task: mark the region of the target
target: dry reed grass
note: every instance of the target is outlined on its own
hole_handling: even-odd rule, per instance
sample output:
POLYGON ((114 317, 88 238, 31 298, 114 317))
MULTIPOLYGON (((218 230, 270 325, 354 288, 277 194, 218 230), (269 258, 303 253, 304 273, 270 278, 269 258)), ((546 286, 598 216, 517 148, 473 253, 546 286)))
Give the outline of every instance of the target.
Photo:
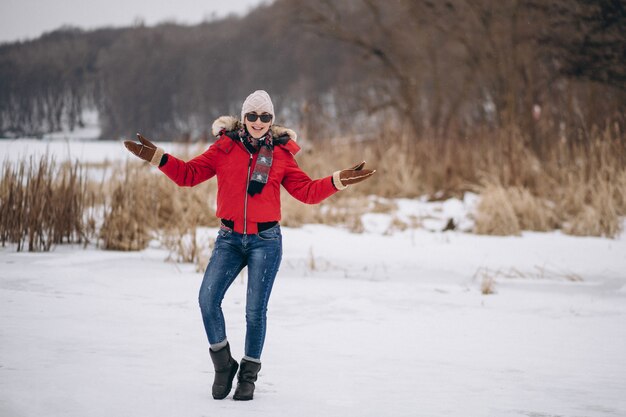
MULTIPOLYGON (((626 135, 617 129, 602 132, 591 131, 587 142, 570 142, 564 139, 544 144, 542 149, 532 149, 527 139, 515 129, 484 133, 475 137, 443 140, 414 140, 399 133, 387 133, 384 138, 353 143, 330 140, 304 149, 297 157, 299 164, 313 178, 325 177, 338 169, 349 167, 363 159, 378 172, 371 179, 336 195, 319 205, 304 205, 282 192, 283 225, 294 227, 309 223, 342 225, 355 232, 362 231, 361 215, 372 211, 391 212, 394 206, 369 197, 415 197, 427 194, 433 201, 460 195, 467 191, 477 191, 483 196, 475 214, 477 234, 517 235, 523 230, 542 231, 560 229, 569 234, 614 237, 621 232, 622 219, 626 214, 626 135)), ((5 162, 0 185, 0 243, 16 243, 18 250, 48 250, 55 244, 69 242, 86 242, 97 238, 104 249, 137 250, 145 247, 151 239, 158 239, 171 251, 173 260, 196 262, 210 250, 210 242, 199 242, 194 230, 199 226, 218 226, 214 213, 216 186, 213 180, 192 189, 179 188, 159 172, 140 162, 102 165, 96 168, 112 171, 100 181, 88 180, 87 167, 77 163, 60 165, 47 158, 24 160, 16 164, 5 162)), ((392 227, 398 230, 411 226, 398 221, 392 227)), ((189 157, 203 151, 203 147, 187 152, 189 157)))
MULTIPOLYGON (((347 191, 353 197, 371 194, 386 197, 415 197, 428 194, 431 200, 440 200, 472 191, 482 194, 482 200, 476 214, 477 222, 476 232, 496 235, 519 234, 521 230, 543 231, 561 229, 568 234, 614 237, 621 233, 621 218, 626 216, 626 134, 616 129, 590 132, 588 142, 571 142, 563 138, 545 143, 541 149, 533 149, 528 138, 515 129, 483 133, 471 138, 412 141, 400 134, 388 134, 380 139, 355 143, 339 143, 335 141, 319 144, 299 158, 300 165, 314 176, 325 176, 337 169, 351 166, 362 156, 378 173, 369 180, 347 191)), ((350 209, 359 214, 359 204, 355 203, 350 209)))
POLYGON ((195 238, 196 228, 200 226, 214 226, 218 224, 211 210, 215 200, 215 184, 208 183, 191 189, 178 187, 162 174, 143 163, 134 162, 125 164, 103 187, 106 195, 110 193, 111 197, 105 204, 105 214, 100 236, 104 249, 127 250, 136 250, 145 248, 151 239, 158 239, 171 251, 174 258, 183 261, 194 261, 199 255, 200 248, 195 238))
POLYGON ((495 280, 493 277, 487 276, 483 276, 481 283, 481 293, 484 295, 496 294, 495 287, 495 280))
POLYGON ((37 159, 33 157, 14 164, 5 161, 3 173, 0 183, 0 240, 4 246, 8 243, 16 244, 17 251, 23 250, 27 247, 28 251, 49 251, 54 244, 69 243, 86 243, 95 232, 95 222, 89 210, 96 196, 88 190, 83 168, 78 162, 58 165, 53 158, 43 157, 37 159))
POLYGON ((120 250, 124 251, 139 250, 146 248, 151 239, 150 229, 154 222, 154 214, 149 208, 148 200, 152 188, 149 181, 143 181, 144 176, 132 171, 127 163, 126 175, 111 185, 112 190, 110 199, 105 203, 103 224, 100 230, 100 238, 103 243, 103 248, 109 250, 120 250))
POLYGON ((481 199, 475 214, 475 232, 479 234, 498 235, 519 235, 522 230, 539 231, 546 231, 553 230, 559 227, 558 216, 553 202, 534 196, 527 187, 506 187, 496 183, 488 183, 480 188, 481 199))
POLYGON ((500 186, 486 186, 482 193, 480 202, 475 217, 475 230, 477 234, 498 235, 519 235, 521 231, 521 227, 519 222, 513 205, 506 189, 500 186))

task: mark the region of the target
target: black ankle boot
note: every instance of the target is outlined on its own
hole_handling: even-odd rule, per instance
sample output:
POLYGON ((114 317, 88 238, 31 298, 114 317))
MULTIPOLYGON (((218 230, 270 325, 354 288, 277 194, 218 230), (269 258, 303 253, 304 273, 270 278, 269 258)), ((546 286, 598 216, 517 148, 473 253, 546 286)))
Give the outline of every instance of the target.
POLYGON ((261 364, 256 362, 248 361, 242 358, 240 370, 238 376, 238 383, 233 399, 244 401, 253 399, 253 397, 255 386, 254 382, 257 380, 257 375, 261 368, 261 364))
POLYGON ((224 347, 217 351, 210 349, 210 355, 214 366, 215 372, 214 382, 212 388, 212 394, 214 399, 222 399, 226 397, 231 390, 233 380, 239 365, 231 356, 229 344, 227 343, 224 347))

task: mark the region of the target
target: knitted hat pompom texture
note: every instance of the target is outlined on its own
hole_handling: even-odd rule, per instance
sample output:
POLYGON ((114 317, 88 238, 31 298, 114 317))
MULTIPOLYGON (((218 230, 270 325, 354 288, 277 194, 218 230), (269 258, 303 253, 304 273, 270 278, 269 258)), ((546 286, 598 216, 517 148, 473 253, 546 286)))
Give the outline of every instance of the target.
POLYGON ((244 122, 244 118, 247 113, 254 112, 258 114, 267 113, 271 114, 273 117, 271 122, 273 125, 275 117, 274 107, 271 99, 269 95, 266 91, 262 90, 256 90, 247 97, 242 105, 241 118, 242 123, 244 122))

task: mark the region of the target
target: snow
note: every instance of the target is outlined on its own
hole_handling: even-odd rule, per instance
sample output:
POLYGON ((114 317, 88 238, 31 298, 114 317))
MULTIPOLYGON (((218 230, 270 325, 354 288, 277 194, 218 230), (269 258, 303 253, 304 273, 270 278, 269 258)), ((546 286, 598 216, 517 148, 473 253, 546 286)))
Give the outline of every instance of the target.
MULTIPOLYGON (((298 415, 306 416, 626 416, 626 235, 614 240, 566 236, 560 233, 525 233, 519 237, 486 237, 457 232, 435 233, 420 228, 387 235, 381 230, 355 234, 328 226, 310 225, 298 229, 284 228, 284 258, 269 305, 267 337, 254 401, 212 400, 210 390, 213 374, 196 296, 202 278, 193 265, 163 262, 168 253, 154 245, 144 251, 127 253, 64 245, 49 253, 17 253, 11 248, 0 248, 0 416, 119 416, 123 415, 184 416, 298 415), (494 277, 496 294, 483 295, 480 290, 481 276, 494 277)), ((241 359, 245 333, 245 275, 240 276, 232 286, 223 303, 233 355, 241 359)), ((203 229, 201 234, 216 235, 216 229, 203 229)), ((459 210, 459 199, 450 210, 459 210)))
MULTIPOLYGON (((133 158, 123 145, 123 140, 136 140, 135 136, 116 140, 98 140, 101 132, 97 110, 83 111, 84 127, 75 129, 71 132, 68 127, 61 131, 45 134, 41 139, 25 137, 11 139, 5 138, 0 138, 0 166, 8 161, 14 163, 32 156, 37 157, 48 155, 55 158, 57 162, 78 160, 84 163, 90 163, 99 164, 109 162, 125 161, 133 158)), ((159 139, 153 138, 158 145, 170 151, 184 154, 190 150, 199 153, 204 150, 196 147, 159 139)))
POLYGON ((370 196, 371 202, 377 202, 397 208, 389 210, 393 216, 389 216, 389 213, 368 213, 362 216, 364 231, 376 233, 389 233, 394 231, 392 222, 395 218, 409 226, 421 226, 422 229, 432 231, 443 231, 449 220, 453 220, 457 230, 469 231, 473 229, 474 223, 469 214, 474 212, 480 197, 473 193, 465 193, 463 199, 453 198, 443 201, 428 201, 427 197, 422 197, 418 199, 410 199, 402 198, 390 200, 376 196, 370 196))
MULTIPOLYGON (((13 246, 0 249, 0 417, 61 416, 239 416, 252 413, 257 416, 486 416, 583 417, 626 416, 626 233, 616 239, 572 237, 559 233, 524 233, 516 238, 469 235, 478 196, 468 193, 462 198, 433 203, 423 199, 370 199, 392 209, 380 214, 374 210, 362 217, 364 233, 357 234, 324 225, 308 225, 298 229, 284 228, 284 258, 269 305, 267 337, 254 401, 247 403, 211 399, 212 368, 196 297, 202 277, 194 265, 165 262, 169 254, 156 243, 144 251, 125 253, 66 245, 47 253, 15 253, 13 246), (481 294, 482 280, 494 280, 494 295, 481 294), (440 233, 451 218, 457 231, 440 233), (415 227, 393 228, 396 220, 415 227)), ((132 158, 120 141, 96 141, 56 135, 43 140, 0 140, 0 164, 47 152, 60 161, 70 159, 97 164, 105 161, 122 162, 132 158)), ((233 355, 242 358, 245 327, 245 278, 243 274, 232 286, 223 303, 233 355)), ((216 229, 199 229, 199 242, 216 236, 216 229)), ((166 149, 179 153, 177 145, 157 141, 166 149)))
MULTIPOLYGON (((0 165, 8 161, 14 163, 32 156, 38 158, 45 155, 53 156, 57 162, 78 160, 82 163, 91 163, 96 164, 123 161, 134 158, 126 149, 123 144, 123 140, 115 141, 74 140, 56 139, 35 139, 24 138, 20 139, 0 139, 0 165)), ((182 145, 175 144, 168 142, 159 142, 159 146, 172 150, 181 149, 182 145)), ((133 141, 134 138, 127 138, 133 141)))
POLYGON ((87 109, 82 111, 83 126, 74 128, 73 130, 70 130, 67 121, 65 121, 63 129, 57 132, 48 133, 44 135, 44 139, 57 140, 91 140, 98 139, 101 135, 101 130, 98 111, 94 109, 87 109))

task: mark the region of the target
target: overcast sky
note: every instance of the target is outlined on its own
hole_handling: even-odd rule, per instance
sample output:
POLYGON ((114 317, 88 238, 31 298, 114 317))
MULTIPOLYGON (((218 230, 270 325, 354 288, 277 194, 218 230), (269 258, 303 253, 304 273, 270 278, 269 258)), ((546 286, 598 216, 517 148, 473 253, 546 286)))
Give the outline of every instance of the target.
POLYGON ((209 0, 55 0, 0 0, 0 42, 33 39, 45 32, 50 31, 66 24, 88 29, 106 26, 128 26, 140 17, 148 26, 167 20, 187 24, 194 24, 210 18, 214 13, 218 18, 231 13, 244 14, 258 4, 272 2, 267 0, 231 0, 225 1, 209 0))

